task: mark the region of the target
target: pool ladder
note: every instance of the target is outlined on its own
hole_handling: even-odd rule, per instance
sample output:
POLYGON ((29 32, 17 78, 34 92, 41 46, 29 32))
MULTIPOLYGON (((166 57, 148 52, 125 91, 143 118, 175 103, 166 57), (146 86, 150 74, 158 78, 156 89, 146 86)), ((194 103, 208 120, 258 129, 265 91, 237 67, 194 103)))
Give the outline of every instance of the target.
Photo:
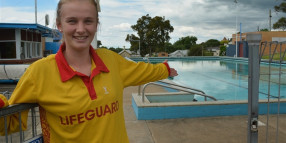
MULTIPOLYGON (((164 84, 161 84, 157 82, 151 82, 144 85, 142 91, 142 102, 144 102, 145 98, 145 90, 147 86, 151 85, 155 85, 159 86, 173 89, 189 93, 202 96, 203 96, 206 102, 208 97, 209 98, 215 101, 216 101, 218 100, 214 97, 206 94, 201 90, 193 88, 180 85, 174 83, 168 82, 162 80, 158 81, 164 84)), ((138 91, 138 95, 140 95, 141 87, 142 86, 139 86, 138 91)))

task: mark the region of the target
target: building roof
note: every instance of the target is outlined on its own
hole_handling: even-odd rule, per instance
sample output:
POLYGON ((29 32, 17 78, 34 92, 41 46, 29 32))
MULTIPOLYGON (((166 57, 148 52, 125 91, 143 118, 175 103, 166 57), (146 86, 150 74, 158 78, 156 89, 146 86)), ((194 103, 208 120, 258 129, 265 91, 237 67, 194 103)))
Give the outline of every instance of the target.
POLYGON ((5 28, 8 29, 29 29, 40 30, 41 32, 45 32, 52 31, 52 29, 48 27, 38 24, 24 23, 0 23, 0 28, 5 29, 5 28))
POLYGON ((184 55, 188 55, 188 50, 176 50, 175 52, 168 54, 171 55, 176 55, 180 54, 184 55))
POLYGON ((117 54, 123 54, 121 53, 126 52, 131 55, 133 53, 129 50, 123 49, 122 51, 117 54))
POLYGON ((31 23, 0 23, 0 29, 24 29, 39 30, 39 32, 41 32, 43 37, 52 37, 56 40, 60 40, 62 36, 60 32, 58 30, 49 28, 49 27, 44 26, 39 24, 31 23))

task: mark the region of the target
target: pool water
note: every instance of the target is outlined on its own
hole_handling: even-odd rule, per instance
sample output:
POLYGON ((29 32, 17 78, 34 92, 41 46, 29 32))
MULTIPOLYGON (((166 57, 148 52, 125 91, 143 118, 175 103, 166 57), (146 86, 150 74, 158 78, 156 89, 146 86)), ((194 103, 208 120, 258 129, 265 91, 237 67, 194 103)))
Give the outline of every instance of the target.
MULTIPOLYGON (((242 61, 218 60, 190 60, 188 61, 184 60, 182 61, 169 61, 169 65, 177 70, 179 75, 173 79, 174 82, 183 85, 202 90, 208 95, 213 96, 219 100, 248 100, 248 65, 247 61, 243 62, 242 61)), ((268 99, 268 70, 268 65, 262 63, 260 68, 259 95, 259 99, 268 99)), ((279 66, 272 66, 271 69, 270 92, 271 98, 276 99, 278 95, 279 88, 278 83, 279 79, 278 74, 279 66)), ((286 94, 286 70, 285 66, 281 68, 283 73, 281 77, 280 92, 281 98, 285 98, 286 94)), ((196 95, 195 99, 199 101, 204 101, 204 98, 196 95)))

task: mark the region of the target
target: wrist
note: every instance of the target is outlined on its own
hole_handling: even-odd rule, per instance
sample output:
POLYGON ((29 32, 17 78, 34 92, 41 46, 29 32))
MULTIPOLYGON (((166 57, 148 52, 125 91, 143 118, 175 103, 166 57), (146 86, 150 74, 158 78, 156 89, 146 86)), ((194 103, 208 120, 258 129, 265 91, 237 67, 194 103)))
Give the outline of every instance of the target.
POLYGON ((8 106, 9 104, 7 98, 2 94, 0 94, 0 108, 3 108, 8 106))
POLYGON ((168 76, 170 76, 170 68, 168 63, 166 62, 162 63, 165 64, 166 68, 167 67, 168 72, 168 76))

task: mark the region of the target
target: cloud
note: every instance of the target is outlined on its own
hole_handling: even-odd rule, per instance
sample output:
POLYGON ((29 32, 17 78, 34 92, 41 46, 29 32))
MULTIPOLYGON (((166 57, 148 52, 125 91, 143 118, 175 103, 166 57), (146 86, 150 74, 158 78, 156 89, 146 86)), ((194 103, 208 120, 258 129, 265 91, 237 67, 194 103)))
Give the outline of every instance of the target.
MULTIPOLYGON (((35 14, 36 13, 27 11, 29 9, 31 9, 31 7, 2 7, 1 9, 1 13, 9 13, 9 15, 1 14, 0 22, 3 23, 35 23, 35 14)), ((45 15, 49 13, 50 23, 49 27, 52 28, 55 20, 54 19, 54 13, 56 13, 52 10, 45 10, 47 11, 42 11, 37 13, 37 22, 42 25, 45 25, 45 15)))
POLYGON ((112 30, 123 31, 130 31, 131 29, 131 24, 127 23, 120 23, 122 24, 112 26, 111 28, 112 30))
POLYGON ((2 15, 0 20, 1 22, 10 23, 16 23, 14 22, 21 23, 31 23, 35 19, 35 15, 33 13, 25 11, 25 9, 29 9, 29 7, 21 7, 23 8, 15 7, 2 7, 1 10, 2 15), (9 13, 9 15, 5 15, 4 13, 9 13), (19 16, 20 15, 22 16, 19 16))
MULTIPOLYGON (((125 40, 127 34, 137 34, 131 29, 131 25, 136 24, 137 20, 148 13, 151 17, 160 16, 164 16, 166 20, 170 20, 171 24, 174 28, 174 32, 170 34, 171 38, 170 42, 172 43, 182 37, 189 36, 195 36, 199 39, 197 43, 204 42, 209 39, 216 39, 220 40, 224 37, 231 38, 232 34, 236 32, 236 24, 239 28, 239 23, 242 23, 242 32, 247 32, 256 31, 258 27, 261 28, 269 28, 269 9, 272 9, 272 23, 274 23, 282 16, 286 15, 282 13, 275 13, 273 7, 280 4, 281 0, 277 1, 273 0, 238 0, 238 4, 236 6, 233 0, 178 0, 180 1, 169 0, 101 0, 101 11, 99 14, 100 25, 98 35, 98 39, 102 41, 103 45, 109 47, 121 47, 126 45, 127 49, 130 45, 125 40)), ((1 6, 0 13, 0 22, 33 23, 35 22, 34 18, 33 5, 31 4, 20 7, 19 5, 15 6, 11 4, 10 6, 1 6)), ((49 14, 50 18, 50 23, 49 27, 53 27, 55 20, 55 11, 57 0, 52 1, 39 1, 38 22, 44 26, 44 18, 45 14, 49 14)))

